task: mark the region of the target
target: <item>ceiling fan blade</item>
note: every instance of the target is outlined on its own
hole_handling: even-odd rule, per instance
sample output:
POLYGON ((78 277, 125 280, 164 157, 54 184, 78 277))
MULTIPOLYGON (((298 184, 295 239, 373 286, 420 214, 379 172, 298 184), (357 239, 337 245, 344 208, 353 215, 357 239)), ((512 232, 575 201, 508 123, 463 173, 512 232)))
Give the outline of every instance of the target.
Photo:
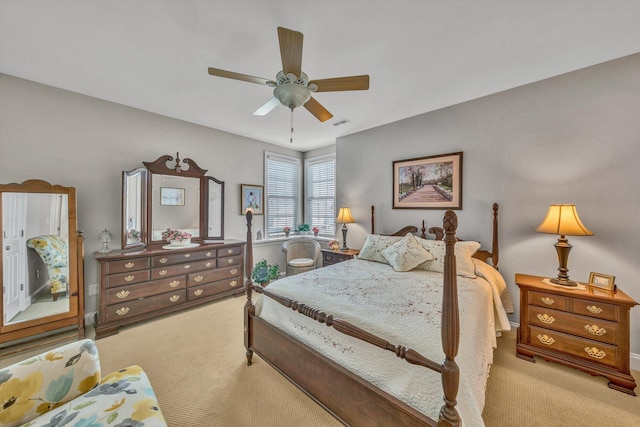
POLYGON ((302 33, 281 27, 277 27, 283 70, 284 74, 293 73, 300 78, 302 57, 303 37, 302 33))
POLYGON ((210 75, 249 82, 263 85, 267 85, 270 80, 258 77, 243 74, 224 70, 209 67, 208 72, 210 75))
POLYGON ((316 92, 346 91, 359 90, 369 90, 369 75, 360 75, 358 76, 353 76, 333 78, 309 81, 309 85, 314 83, 318 86, 316 92))
POLYGON ((253 113, 253 115, 259 116, 263 116, 267 114, 271 111, 277 106, 280 105, 280 101, 277 98, 273 97, 253 113))
POLYGON ((334 116, 330 112, 323 107, 318 101, 311 97, 303 106, 321 122, 324 122, 332 118, 334 116))

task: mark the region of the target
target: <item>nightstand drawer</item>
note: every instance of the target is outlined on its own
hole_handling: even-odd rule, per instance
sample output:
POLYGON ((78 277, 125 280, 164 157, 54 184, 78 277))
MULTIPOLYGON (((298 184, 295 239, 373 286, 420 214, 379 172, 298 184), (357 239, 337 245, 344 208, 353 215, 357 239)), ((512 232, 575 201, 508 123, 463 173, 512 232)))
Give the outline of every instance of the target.
POLYGON ((529 304, 544 307, 554 308, 555 309, 564 311, 568 311, 569 303, 569 298, 553 294, 531 291, 529 294, 529 304))
POLYGON ((592 301, 580 299, 575 299, 573 303, 573 313, 582 314, 588 316, 615 321, 619 321, 619 307, 615 305, 604 303, 597 301, 592 301))
POLYGON ((618 324, 606 321, 541 307, 531 306, 529 309, 529 324, 562 332, 614 345, 618 344, 618 335, 619 331, 618 324))
POLYGON ((577 337, 559 332, 553 331, 546 329, 530 326, 531 340, 531 345, 538 348, 544 349, 548 349, 572 355, 584 360, 588 360, 613 367, 617 366, 618 350, 617 346, 608 345, 603 343, 577 337))

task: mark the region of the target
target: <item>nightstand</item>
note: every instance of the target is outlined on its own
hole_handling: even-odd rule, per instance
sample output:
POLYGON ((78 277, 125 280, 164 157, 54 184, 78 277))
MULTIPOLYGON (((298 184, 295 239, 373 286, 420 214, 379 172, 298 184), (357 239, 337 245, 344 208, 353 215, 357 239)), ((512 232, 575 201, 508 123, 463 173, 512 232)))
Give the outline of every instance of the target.
POLYGON ((322 249, 321 252, 322 252, 323 266, 333 265, 347 260, 352 259, 359 253, 359 250, 350 249, 345 251, 333 251, 329 249, 322 249))
POLYGON ((608 387, 635 396, 636 381, 630 374, 630 309, 638 303, 620 290, 613 295, 594 293, 588 289, 575 289, 549 285, 543 282, 544 277, 516 274, 515 281, 520 289, 520 326, 517 332, 516 356, 535 363, 534 356, 575 368, 594 375, 600 375, 609 379, 608 387))

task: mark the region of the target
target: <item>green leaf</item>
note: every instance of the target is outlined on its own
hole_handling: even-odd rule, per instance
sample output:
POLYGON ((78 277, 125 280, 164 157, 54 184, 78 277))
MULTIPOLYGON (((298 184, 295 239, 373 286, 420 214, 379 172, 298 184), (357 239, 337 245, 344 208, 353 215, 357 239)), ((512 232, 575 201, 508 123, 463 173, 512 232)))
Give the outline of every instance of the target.
POLYGON ((115 421, 118 417, 118 412, 116 411, 109 416, 106 421, 109 425, 110 424, 115 421))
POLYGON ((90 400, 90 401, 80 404, 72 408, 74 410, 79 410, 94 404, 96 403, 96 400, 90 400))
POLYGON ((70 370, 67 374, 62 375, 56 379, 52 380, 49 385, 45 394, 47 401, 52 402, 60 402, 69 391, 72 385, 74 377, 74 370, 70 370))

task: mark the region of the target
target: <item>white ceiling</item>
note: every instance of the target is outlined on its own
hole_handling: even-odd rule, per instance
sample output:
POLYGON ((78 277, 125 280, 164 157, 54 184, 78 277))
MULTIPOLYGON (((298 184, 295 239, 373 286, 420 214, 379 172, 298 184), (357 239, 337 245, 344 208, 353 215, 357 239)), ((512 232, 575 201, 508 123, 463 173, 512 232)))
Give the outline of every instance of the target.
POLYGON ((304 151, 335 143, 336 138, 640 51, 640 1, 604 0, 595 1, 459 0, 366 1, 362 0, 323 1, 89 0, 0 0, 0 72, 186 121, 304 151), (303 108, 294 110, 294 143, 289 144, 291 112, 281 105, 263 118, 251 114, 271 97, 272 88, 208 75, 208 66, 270 79, 282 68, 276 29, 278 25, 304 33, 302 69, 312 79, 370 74, 369 91, 318 93, 313 96, 335 116, 322 124, 303 108), (351 121, 343 126, 332 126, 342 118, 351 121))

